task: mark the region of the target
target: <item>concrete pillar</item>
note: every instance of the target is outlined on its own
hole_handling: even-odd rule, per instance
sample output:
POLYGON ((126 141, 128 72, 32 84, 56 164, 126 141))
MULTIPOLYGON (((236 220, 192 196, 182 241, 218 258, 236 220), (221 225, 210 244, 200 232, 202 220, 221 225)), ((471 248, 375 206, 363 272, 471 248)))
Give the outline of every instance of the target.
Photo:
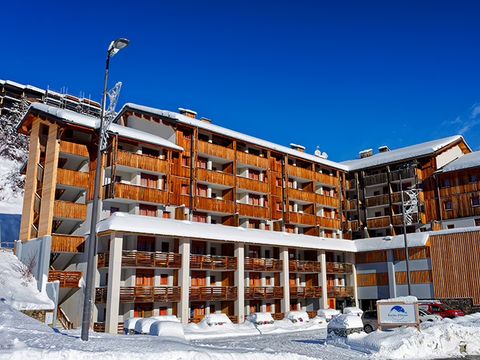
POLYGON ((354 253, 348 253, 347 256, 347 261, 352 264, 352 272, 350 280, 348 285, 353 287, 354 300, 356 308, 357 307, 359 307, 358 291, 357 280, 357 274, 355 261, 355 257, 354 253))
POLYGON ((327 309, 328 307, 328 293, 327 276, 326 255, 324 250, 321 250, 319 254, 319 260, 321 264, 320 283, 320 284, 322 288, 322 295, 320 307, 322 309, 327 309))
POLYGON ((281 310, 284 314, 290 310, 290 299, 289 276, 289 257, 288 248, 282 246, 280 253, 280 258, 282 261, 282 271, 280 274, 280 283, 283 288, 283 297, 281 301, 281 310))
POLYGON ((238 323, 243 323, 245 316, 245 301, 244 297, 245 287, 245 271, 244 266, 245 260, 245 252, 243 243, 235 243, 235 247, 234 254, 237 259, 237 269, 234 276, 234 283, 237 288, 237 298, 234 305, 235 309, 235 314, 238 318, 238 323))
POLYGON ((394 257, 393 250, 387 250, 387 268, 388 274, 389 290, 389 294, 390 298, 394 298, 397 297, 397 293, 396 280, 395 272, 394 257))
POLYGON ((116 233, 111 233, 110 238, 109 264, 108 271, 107 298, 106 307, 105 332, 112 334, 118 334, 118 322, 119 316, 120 296, 121 270, 121 266, 123 243, 123 238, 122 234, 116 233))
POLYGON ((209 187, 207 189, 207 197, 210 198, 212 197, 212 189, 213 188, 209 187))
POLYGON ((207 168, 208 170, 212 170, 213 166, 213 164, 211 160, 208 160, 207 163, 207 168))
POLYGON ((190 239, 181 238, 179 242, 179 252, 181 255, 182 265, 179 270, 179 286, 181 290, 181 298, 178 304, 178 313, 181 320, 183 324, 188 324, 189 316, 189 300, 190 278, 190 239))

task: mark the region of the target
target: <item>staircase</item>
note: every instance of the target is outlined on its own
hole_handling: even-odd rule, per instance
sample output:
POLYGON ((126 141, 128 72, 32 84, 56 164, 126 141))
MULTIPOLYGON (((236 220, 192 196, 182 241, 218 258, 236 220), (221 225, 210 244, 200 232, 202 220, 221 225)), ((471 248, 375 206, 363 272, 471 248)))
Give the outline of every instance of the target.
POLYGON ((69 330, 73 329, 73 324, 69 319, 63 310, 60 306, 58 306, 57 317, 58 322, 60 322, 60 323, 64 329, 69 330))

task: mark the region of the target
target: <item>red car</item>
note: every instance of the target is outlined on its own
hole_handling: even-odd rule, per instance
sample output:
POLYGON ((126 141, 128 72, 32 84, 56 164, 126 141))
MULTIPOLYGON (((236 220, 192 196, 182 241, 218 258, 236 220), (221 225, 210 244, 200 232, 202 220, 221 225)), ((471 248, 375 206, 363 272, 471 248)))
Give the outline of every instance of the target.
POLYGON ((438 302, 434 302, 430 303, 419 303, 419 308, 427 311, 432 314, 440 315, 443 318, 453 318, 461 316, 463 316, 466 314, 461 310, 459 310, 453 309, 442 303, 438 302))

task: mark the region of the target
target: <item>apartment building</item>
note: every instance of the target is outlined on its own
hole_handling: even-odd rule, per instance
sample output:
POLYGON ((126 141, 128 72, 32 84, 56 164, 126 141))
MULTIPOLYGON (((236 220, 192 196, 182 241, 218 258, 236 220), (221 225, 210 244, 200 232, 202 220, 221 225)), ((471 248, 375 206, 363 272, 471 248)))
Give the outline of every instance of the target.
MULTIPOLYGON (((183 109, 178 113, 126 103, 109 129, 109 145, 103 157, 101 215, 98 231, 97 265, 94 320, 96 330, 115 333, 127 317, 175 314, 184 322, 195 321, 212 312, 223 312, 239 323, 251 312, 268 311, 278 318, 291 309, 304 309, 314 315, 319 308, 344 306, 384 296, 385 290, 363 289, 381 286, 385 271, 376 271, 388 267, 387 250, 401 256, 400 189, 416 190, 419 194, 406 231, 427 240, 416 246, 425 247, 431 230, 447 226, 431 209, 431 198, 438 203, 435 179, 450 173, 447 168, 465 159, 471 151, 462 137, 457 136, 390 151, 384 151, 348 162, 338 163, 308 153, 298 144, 289 148, 217 126, 207 119, 197 119, 194 111, 183 109)), ((81 322, 79 308, 84 297, 78 284, 85 270, 85 249, 96 164, 96 138, 97 118, 40 103, 31 105, 18 130, 31 137, 20 239, 25 243, 36 238, 51 242, 49 280, 60 280, 59 305, 75 327, 81 322)), ((419 264, 419 294, 436 294, 435 286, 425 281, 443 265, 429 256, 426 264, 419 264)), ((457 188, 459 193, 470 193, 471 207, 475 207, 478 182, 474 186, 457 188)), ((478 157, 472 155, 468 172, 479 171, 478 157)), ((475 222, 476 211, 456 213, 475 222)), ((396 275, 400 287, 405 275, 396 275)), ((460 175, 467 171, 465 167, 457 170, 460 175)))

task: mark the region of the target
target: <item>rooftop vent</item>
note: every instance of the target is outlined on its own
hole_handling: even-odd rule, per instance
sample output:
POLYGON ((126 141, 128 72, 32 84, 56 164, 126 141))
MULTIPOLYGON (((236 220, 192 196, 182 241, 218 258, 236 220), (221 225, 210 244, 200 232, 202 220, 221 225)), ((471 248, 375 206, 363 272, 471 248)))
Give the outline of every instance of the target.
POLYGON ((205 123, 210 123, 211 125, 212 121, 212 120, 208 118, 203 117, 199 119, 201 120, 199 121, 207 122, 205 123))
POLYGON ((385 145, 384 146, 380 146, 378 149, 379 152, 382 153, 390 151, 389 147, 385 145))
POLYGON ((371 157, 373 154, 373 149, 365 149, 367 150, 363 150, 359 152, 359 156, 362 160, 364 158, 371 157))
POLYGON ((301 152, 305 152, 305 148, 306 149, 304 146, 292 143, 290 144, 290 148, 301 152))
POLYGON ((189 109, 182 108, 178 108, 178 110, 180 113, 181 114, 191 118, 196 118, 197 114, 197 112, 189 109))

